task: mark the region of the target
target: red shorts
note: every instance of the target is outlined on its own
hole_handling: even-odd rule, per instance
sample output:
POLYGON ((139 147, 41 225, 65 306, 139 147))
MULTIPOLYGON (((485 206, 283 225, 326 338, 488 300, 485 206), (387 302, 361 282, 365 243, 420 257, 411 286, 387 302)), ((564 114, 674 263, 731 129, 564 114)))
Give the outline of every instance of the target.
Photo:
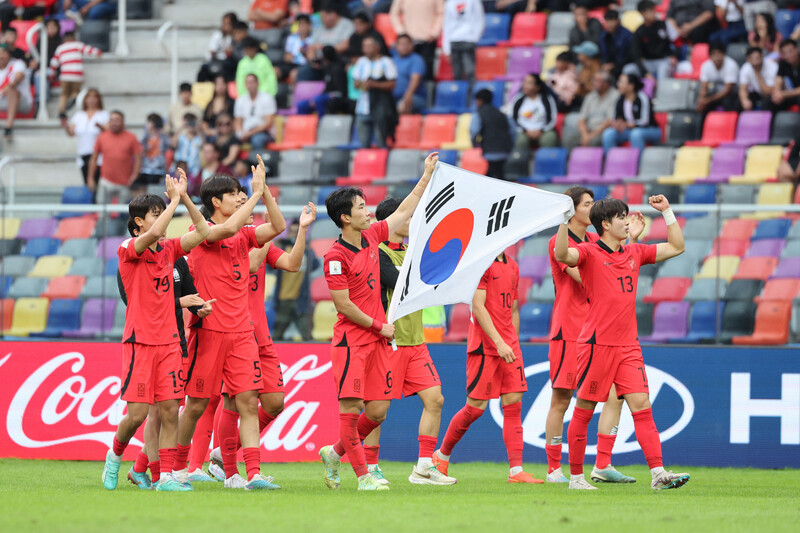
POLYGON ((198 328, 195 335, 190 335, 188 350, 189 354, 189 367, 185 373, 187 381, 185 389, 187 396, 198 398, 209 398, 220 393, 223 380, 226 385, 226 393, 233 396, 246 391, 260 390, 262 382, 259 372, 260 363, 258 353, 258 346, 253 332, 221 332, 198 328))
MULTIPOLYGON (((263 346, 259 346, 259 369, 262 382, 259 394, 272 393, 284 393, 284 385, 281 365, 273 344, 263 346)), ((223 393, 231 395, 226 384, 223 384, 223 393)))
POLYGON ((517 355, 515 361, 509 364, 503 361, 499 356, 492 355, 467 354, 467 397, 477 400, 486 400, 498 398, 503 394, 527 391, 527 383, 525 375, 525 366, 521 355, 517 355))
POLYGON ((357 346, 331 346, 332 369, 339 399, 344 398, 358 398, 366 401, 385 400, 393 400, 393 378, 390 358, 391 348, 387 345, 385 340, 379 340, 368 344, 357 346))
POLYGON ((551 340, 549 343, 549 350, 548 354, 550 365, 550 373, 551 387, 556 388, 572 390, 576 389, 577 373, 577 344, 575 341, 559 340, 551 340))
POLYGON ((184 398, 183 386, 179 378, 181 366, 181 348, 179 343, 164 345, 147 345, 136 343, 123 343, 123 365, 121 395, 123 401, 134 403, 151 403, 184 398))
POLYGON ((415 394, 423 390, 441 385, 438 373, 433 363, 426 345, 422 344, 415 346, 398 346, 396 351, 389 351, 393 378, 396 382, 394 398, 398 399, 415 394))
POLYGON ((578 398, 589 401, 598 402, 605 402, 608 397, 612 384, 616 385, 616 395, 621 398, 624 394, 639 393, 649 393, 647 378, 640 345, 622 346, 612 346, 579 344, 577 357, 579 378, 577 394, 578 398))

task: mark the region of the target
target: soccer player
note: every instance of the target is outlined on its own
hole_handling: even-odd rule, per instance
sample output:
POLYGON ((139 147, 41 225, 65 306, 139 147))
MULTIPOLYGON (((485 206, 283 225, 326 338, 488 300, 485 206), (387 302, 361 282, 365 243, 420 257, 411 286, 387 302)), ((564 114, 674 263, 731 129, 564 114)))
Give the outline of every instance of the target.
POLYGON ((663 261, 681 254, 685 249, 683 234, 666 198, 662 195, 649 197, 649 204, 664 216, 668 230, 668 242, 655 245, 631 244, 623 246, 629 231, 628 206, 618 199, 603 199, 594 204, 590 212, 590 220, 601 238, 595 243, 583 243, 576 247, 569 247, 568 223, 560 224, 555 243, 555 257, 557 261, 579 269, 589 303, 589 309, 578 339, 578 367, 577 402, 568 430, 570 477, 569 489, 597 489, 585 480, 583 468, 588 426, 597 403, 607 399, 612 384, 616 385, 616 393, 626 401, 632 413, 636 435, 651 471, 653 489, 677 488, 689 481, 689 474, 668 472, 663 467, 660 438, 653 419, 645 368, 638 339, 636 316, 636 292, 639 270, 642 265, 663 261))
MULTIPOLYGON (((432 455, 436 447, 441 418, 441 412, 444 401, 441 390, 441 382, 424 340, 421 310, 394 321, 396 351, 390 356, 395 393, 393 398, 400 399, 404 396, 418 395, 423 404, 423 411, 420 419, 418 436, 419 448, 418 461, 408 479, 412 484, 451 485, 456 483, 456 479, 444 475, 433 466, 432 455)), ((383 307, 387 311, 407 248, 403 240, 409 236, 409 219, 403 225, 391 233, 388 240, 379 244, 381 294, 383 307)), ((368 470, 383 484, 389 484, 378 466, 380 427, 376 427, 363 441, 368 470)), ((400 204, 399 199, 387 197, 376 208, 376 219, 380 222, 396 211, 400 204)))
POLYGON ((389 490, 388 486, 381 484, 367 469, 362 440, 384 421, 393 393, 393 382, 388 341, 394 337, 395 327, 384 322, 386 318, 381 303, 378 245, 410 219, 431 177, 439 155, 435 152, 426 157, 424 173, 412 191, 386 219, 370 225, 370 216, 362 190, 348 186, 331 193, 326 200, 327 211, 332 221, 343 230, 341 235, 324 257, 324 271, 333 302, 338 312, 331 347, 331 355, 340 413, 340 441, 331 446, 325 446, 318 452, 326 469, 325 484, 333 490, 340 486, 339 470, 341 457, 346 453, 358 479, 358 490, 389 490))
POLYGON ((451 453, 473 422, 483 414, 490 399, 500 398, 503 408, 503 439, 507 449, 510 471, 506 482, 539 484, 544 482, 523 471, 523 431, 521 419, 521 401, 527 386, 525 367, 519 342, 519 322, 518 299, 519 269, 517 263, 504 253, 500 253, 483 275, 473 298, 471 318, 467 346, 467 404, 451 419, 440 449, 433 454, 433 463, 440 472, 447 476, 451 453))
MULTIPOLYGON (((577 363, 576 342, 589 307, 578 269, 557 262, 554 255, 555 235, 549 241, 548 250, 555 288, 555 301, 550 331, 549 356, 552 390, 551 403, 546 422, 546 452, 548 460, 547 482, 570 482, 563 474, 561 466, 563 419, 577 384, 577 363)), ((610 459, 617 432, 622 404, 613 386, 603 408, 598 427, 597 461, 590 478, 597 482, 634 483, 635 479, 620 473, 611 464, 610 459)), ((576 211, 568 225, 569 246, 576 246, 583 242, 596 242, 598 235, 585 230, 591 223, 589 216, 594 200, 594 192, 582 186, 573 186, 563 193, 571 197, 576 211)), ((636 213, 631 221, 630 233, 631 241, 635 242, 644 228, 644 219, 642 213, 636 213)))
POLYGON ((271 194, 264 194, 266 169, 259 156, 258 168, 253 168, 253 195, 242 205, 238 195, 239 183, 229 176, 216 176, 203 182, 200 196, 211 217, 207 224, 210 228, 206 242, 192 253, 189 261, 199 293, 214 295, 217 301, 213 313, 206 318, 194 320, 191 327, 196 330, 189 340, 190 365, 187 372, 186 405, 180 416, 177 462, 182 468, 179 472, 180 479, 189 478, 186 465, 197 420, 202 416, 210 397, 220 392, 223 380, 232 402, 226 409, 229 419, 241 416, 239 431, 247 470, 247 480, 237 473, 225 481, 225 488, 268 489, 271 485, 260 472, 260 459, 258 421, 258 391, 261 386, 261 372, 257 343, 248 310, 247 291, 249 280, 249 252, 251 248, 262 246, 285 229, 285 222, 271 194), (254 228, 244 226, 263 194, 271 221, 254 228))
POLYGON ((177 481, 172 472, 176 448, 179 399, 183 397, 183 388, 178 376, 181 368, 181 353, 176 321, 174 317, 174 296, 172 290, 174 262, 200 244, 209 233, 198 210, 188 196, 186 175, 182 171, 177 179, 166 176, 166 193, 170 202, 167 206, 159 196, 149 194, 138 197, 129 204, 128 228, 132 237, 121 244, 118 251, 120 273, 125 291, 129 298, 123 340, 123 377, 120 398, 127 402, 127 413, 118 426, 112 448, 107 453, 102 479, 106 490, 116 489, 122 455, 130 440, 147 416, 151 404, 158 403, 161 422, 158 447, 162 474, 156 489, 164 491, 192 491, 191 485, 177 481), (185 205, 197 228, 178 239, 160 241, 180 201, 185 205))

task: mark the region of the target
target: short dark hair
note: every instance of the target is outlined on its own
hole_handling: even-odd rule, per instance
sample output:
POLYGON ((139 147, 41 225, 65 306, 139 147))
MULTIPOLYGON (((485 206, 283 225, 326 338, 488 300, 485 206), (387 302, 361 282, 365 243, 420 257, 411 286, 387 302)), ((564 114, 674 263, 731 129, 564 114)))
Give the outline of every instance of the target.
POLYGON ((407 39, 413 42, 413 40, 410 35, 406 33, 403 33, 398 35, 396 40, 405 39, 407 39))
POLYGON ((605 12, 604 18, 606 21, 611 20, 619 20, 620 16, 619 17, 619 12, 616 10, 609 10, 605 12))
POLYGON ((557 55, 556 60, 559 61, 569 62, 570 63, 575 64, 576 62, 575 54, 571 51, 568 50, 560 53, 557 55))
POLYGON ((222 16, 222 20, 229 19, 234 26, 239 20, 237 13, 230 11, 231 12, 227 12, 222 16))
POLYGON ((641 91, 644 85, 641 79, 638 75, 634 74, 625 74, 628 80, 628 82, 634 86, 636 92, 641 91))
POLYGON ((164 121, 162 117, 157 113, 150 113, 147 117, 147 121, 152 123, 157 130, 161 130, 164 126, 164 121))
POLYGON ((756 52, 763 55, 763 51, 760 47, 756 46, 751 46, 747 48, 745 57, 749 57, 752 53, 756 53, 756 52))
POLYGON ((129 218, 127 223, 129 232, 132 237, 138 236, 139 227, 134 218, 143 218, 151 211, 156 212, 160 211, 162 212, 167 208, 164 200, 161 196, 153 194, 143 194, 133 199, 129 204, 129 218))
POLYGON ((249 73, 245 76, 245 81, 248 77, 252 77, 255 78, 256 82, 258 82, 260 81, 258 75, 255 73, 251 73, 253 72, 249 73))
POLYGON ((322 6, 320 9, 321 12, 326 12, 330 13, 331 12, 339 14, 339 13, 336 6, 333 1, 326 1, 322 6))
POLYGON ((247 22, 239 20, 238 20, 234 23, 233 28, 233 30, 238 30, 249 31, 249 26, 247 22))
POLYGON ((572 199, 574 207, 577 208, 581 201, 584 194, 588 194, 594 200, 594 193, 592 190, 582 186, 572 186, 563 193, 568 196, 572 199))
POLYGON ((192 86, 189 82, 184 82, 180 84, 179 89, 180 92, 191 92, 192 90, 192 86))
POLYGON ((200 193, 201 200, 207 211, 213 215, 215 208, 212 200, 215 198, 221 200, 224 195, 228 193, 238 193, 240 186, 239 181, 230 176, 224 175, 218 175, 204 181, 201 186, 200 193))
POLYGON ((655 9, 655 4, 653 1, 649 0, 643 0, 639 1, 636 8, 638 12, 642 13, 650 9, 655 9))
POLYGON ((332 63, 336 61, 339 57, 338 53, 334 47, 329 45, 325 45, 322 50, 322 55, 324 59, 332 63))
POLYGON ((356 12, 353 16, 353 20, 359 20, 368 24, 371 24, 372 21, 366 11, 361 10, 361 11, 356 12))
POLYGON ((483 88, 478 91, 475 95, 475 99, 479 101, 483 104, 491 104, 493 101, 494 95, 492 91, 487 88, 483 88))
POLYGON ((401 201, 393 196, 388 196, 381 201, 377 207, 375 212, 376 218, 379 221, 385 220, 389 216, 395 212, 400 205, 401 201))
POLYGON ((261 45, 260 41, 254 37, 249 35, 243 39, 241 44, 243 48, 253 48, 260 49, 261 45))
POLYGON ((3 29, 3 33, 12 33, 16 34, 18 33, 15 27, 11 26, 10 26, 4 30, 3 29))
POLYGON ((344 187, 333 192, 326 198, 325 203, 328 215, 338 228, 343 228, 343 223, 340 216, 344 215, 350 215, 352 211, 353 201, 356 197, 364 198, 363 190, 357 187, 344 187))
POLYGON ((788 38, 781 40, 780 46, 781 50, 784 46, 791 45, 797 47, 797 43, 794 39, 788 38))
POLYGON ((74 39, 76 38, 76 34, 75 31, 68 31, 64 33, 63 38, 66 39, 74 39))
POLYGON ((306 14, 301 13, 297 15, 295 20, 299 23, 302 22, 310 23, 311 22, 310 17, 306 14))
POLYGON ((709 54, 715 51, 722 52, 724 55, 726 52, 726 47, 721 41, 715 40, 709 43, 709 54))
POLYGON ((115 110, 111 110, 109 114, 112 115, 119 115, 124 121, 125 115, 122 111, 121 111, 117 109, 113 109, 115 110))
POLYGON ((600 236, 604 233, 602 222, 609 222, 613 219, 619 217, 626 217, 629 212, 629 208, 627 204, 621 200, 613 198, 606 198, 596 202, 593 206, 590 212, 590 221, 600 236))

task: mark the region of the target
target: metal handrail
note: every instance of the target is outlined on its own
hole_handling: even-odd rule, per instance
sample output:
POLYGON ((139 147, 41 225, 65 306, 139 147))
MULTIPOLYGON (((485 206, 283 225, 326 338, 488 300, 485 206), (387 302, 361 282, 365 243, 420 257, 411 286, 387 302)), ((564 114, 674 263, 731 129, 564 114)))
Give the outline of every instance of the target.
POLYGON ((115 50, 115 54, 118 56, 128 56, 130 53, 127 41, 126 31, 127 23, 127 0, 117 0, 118 4, 118 41, 115 50))
POLYGON ((178 100, 178 28, 173 21, 166 21, 159 29, 157 33, 157 38, 165 53, 170 60, 171 65, 170 86, 170 103, 175 104, 178 100), (172 38, 169 47, 165 40, 166 33, 172 28, 172 38))
POLYGON ((26 35, 26 42, 33 58, 39 62, 39 87, 36 95, 39 102, 39 109, 36 117, 38 121, 43 122, 48 120, 47 103, 47 71, 49 67, 48 54, 48 37, 45 25, 41 22, 37 22, 28 31, 26 35), (39 45, 38 49, 32 40, 39 32, 39 45))

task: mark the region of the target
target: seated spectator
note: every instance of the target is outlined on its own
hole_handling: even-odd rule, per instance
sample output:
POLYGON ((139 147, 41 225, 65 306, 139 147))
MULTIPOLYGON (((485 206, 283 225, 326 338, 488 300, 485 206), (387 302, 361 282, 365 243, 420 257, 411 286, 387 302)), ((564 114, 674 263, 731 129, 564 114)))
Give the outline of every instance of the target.
POLYGON ((115 197, 118 204, 127 204, 130 200, 130 187, 138 177, 141 169, 142 159, 142 147, 135 135, 125 130, 125 121, 123 113, 119 111, 111 111, 107 130, 103 131, 97 138, 92 156, 89 163, 89 172, 87 178, 87 185, 89 189, 96 192, 97 201, 104 204, 111 203, 115 197), (98 173, 98 161, 102 156, 102 167, 98 173))
POLYGON ((223 165, 231 167, 238 158, 241 151, 241 142, 234 133, 234 120, 232 114, 223 113, 217 116, 216 126, 217 134, 213 142, 217 147, 220 154, 220 159, 223 165))
POLYGON ((202 160, 202 168, 200 172, 198 182, 201 183, 206 180, 217 175, 233 175, 233 170, 228 166, 223 164, 220 160, 220 152, 218 146, 210 142, 205 142, 202 146, 201 156, 202 160))
POLYGON ((236 100, 234 108, 234 128, 240 140, 251 145, 253 150, 263 150, 267 144, 274 141, 273 131, 274 119, 277 109, 275 98, 271 94, 259 91, 259 80, 255 74, 248 74, 245 80, 246 90, 236 100))
POLYGON ((260 40, 268 40, 268 36, 270 32, 278 31, 285 26, 288 20, 288 0, 253 0, 250 7, 247 18, 253 25, 253 35, 260 40))
POLYGON ((581 98, 576 96, 580 87, 576 70, 574 55, 570 52, 563 52, 557 56, 554 68, 548 74, 548 81, 555 96, 559 112, 567 113, 578 108, 581 103, 581 98))
POLYGON ((200 152, 203 144, 203 137, 199 134, 198 117, 192 113, 187 113, 184 118, 184 126, 175 148, 174 159, 177 160, 185 161, 187 166, 187 174, 190 179, 195 178, 199 175, 201 168, 200 152))
POLYGON ((346 56, 351 64, 355 62, 358 58, 362 56, 362 44, 365 37, 371 37, 379 43, 382 55, 388 55, 389 52, 383 37, 373 26, 372 20, 366 12, 362 11, 357 13, 353 16, 354 31, 349 38, 346 56))
POLYGON ((284 80, 291 85, 295 83, 298 69, 307 64, 306 54, 308 47, 311 43, 311 22, 309 16, 304 14, 299 14, 296 19, 297 31, 289 36, 286 41, 284 49, 284 57, 282 62, 275 65, 277 75, 280 80, 284 80))
POLYGON ((51 77, 55 77, 57 71, 61 89, 58 107, 59 117, 62 121, 66 121, 66 113, 67 107, 72 105, 77 97, 82 87, 84 78, 83 56, 88 55, 97 57, 102 54, 101 50, 76 39, 75 32, 71 31, 64 34, 64 42, 58 47, 49 63, 49 72, 51 77))
POLYGON ((768 58, 764 58, 762 49, 757 47, 751 47, 747 49, 746 61, 742 66, 739 73, 739 98, 742 109, 746 111, 757 109, 768 109, 770 105, 770 98, 775 85, 775 81, 778 71, 778 63, 768 58))
MULTIPOLYGON (((251 166, 254 166, 251 161, 245 160, 237 160, 233 168, 233 172, 232 177, 236 178, 240 184, 247 192, 248 196, 252 194, 252 177, 251 166)), ((269 168, 267 168, 268 174, 269 176, 269 168)))
POLYGON ((790 143, 783 160, 779 164, 777 175, 778 181, 796 183, 800 183, 800 131, 797 136, 790 143))
POLYGON ((616 104, 619 94, 613 84, 613 79, 610 73, 606 71, 597 72, 592 80, 593 90, 585 97, 581 106, 578 123, 578 134, 564 137, 561 144, 570 149, 578 145, 586 147, 593 146, 602 146, 602 132, 610 126, 615 116, 616 104))
POLYGON ((667 11, 667 23, 671 31, 675 32, 682 40, 694 43, 708 43, 710 35, 720 27, 716 17, 714 0, 672 0, 667 11))
POLYGON ((631 63, 623 67, 623 72, 637 75, 641 78, 645 77, 662 80, 670 77, 677 64, 677 59, 671 45, 665 23, 657 18, 654 3, 650 0, 641 0, 637 5, 637 9, 642 15, 644 20, 642 25, 634 32, 631 48, 631 63))
POLYGON ((606 29, 602 34, 599 42, 600 50, 600 58, 603 65, 603 69, 611 73, 616 78, 621 74, 623 67, 631 62, 631 49, 633 38, 633 34, 626 28, 621 25, 618 11, 614 10, 609 10, 605 12, 606 29))
POLYGON ((80 25, 85 18, 89 20, 108 19, 116 18, 117 13, 117 3, 112 0, 63 0, 62 9, 66 17, 71 19, 80 25))
POLYGON ((454 79, 474 81, 475 77, 475 48, 483 33, 485 24, 483 4, 480 0, 445 0, 444 11, 444 21, 442 33, 442 52, 450 57, 454 79))
POLYGON ((442 30, 444 15, 444 0, 393 0, 390 12, 391 21, 397 35, 409 34, 415 43, 415 52, 422 56, 426 65, 426 79, 433 79, 434 70, 433 65, 436 49, 436 43, 442 30))
POLYGON ((26 113, 32 109, 33 99, 31 93, 29 76, 23 61, 12 57, 7 45, 3 42, 0 46, 0 110, 7 112, 6 125, 4 132, 5 139, 10 141, 13 137, 13 128, 17 112, 26 113))
POLYGON ((780 51, 780 44, 784 38, 777 30, 773 15, 769 13, 759 13, 755 15, 754 24, 754 29, 748 35, 748 45, 761 48, 767 57, 773 54, 779 57, 780 51))
POLYGON ((31 55, 27 52, 17 47, 16 43, 18 39, 18 34, 16 29, 12 26, 3 30, 2 37, 2 43, 7 45, 10 54, 12 58, 22 60, 27 67, 31 60, 31 55))
POLYGON ((516 148, 525 149, 540 147, 553 147, 558 145, 558 137, 555 131, 555 127, 557 119, 557 105, 553 96, 543 80, 537 74, 528 74, 523 81, 521 92, 511 106, 511 116, 519 128, 515 144, 516 148))
POLYGON ((224 74, 227 82, 235 81, 237 67, 239 62, 244 56, 244 45, 245 41, 249 35, 249 27, 247 23, 243 21, 237 21, 234 25, 232 33, 232 51, 225 63, 225 67, 224 74))
POLYGON ((184 118, 186 114, 191 114, 198 117, 203 115, 203 110, 191 101, 192 93, 192 86, 188 83, 181 83, 179 90, 179 101, 171 105, 166 128, 166 133, 171 136, 173 146, 177 143, 178 136, 181 134, 184 127, 184 118))
POLYGON ((349 39, 354 31, 354 26, 353 22, 339 14, 333 4, 328 3, 323 6, 320 15, 321 25, 312 30, 311 41, 307 48, 306 57, 309 63, 298 70, 297 77, 298 81, 322 80, 324 75, 322 67, 322 49, 326 46, 333 46, 338 54, 342 54, 346 52, 349 46, 349 39))
POLYGON ((570 48, 576 47, 582 43, 589 41, 597 45, 604 30, 602 23, 596 19, 588 17, 588 4, 584 1, 576 4, 573 10, 575 25, 569 32, 569 44, 570 48))
POLYGON ((375 135, 377 147, 385 149, 387 138, 393 138, 398 119, 395 100, 392 94, 397 78, 397 70, 393 60, 389 57, 381 54, 379 42, 367 36, 363 43, 364 56, 358 59, 352 70, 352 74, 355 86, 360 92, 355 109, 358 134, 362 148, 372 146, 373 131, 375 135))
POLYGON ((385 14, 389 12, 391 6, 392 0, 351 0, 347 2, 347 7, 350 13, 356 13, 360 11, 364 11, 371 14, 381 13, 385 14))
POLYGON ((617 100, 615 108, 614 119, 609 127, 602 132, 602 144, 606 153, 612 148, 626 142, 630 142, 631 147, 640 149, 640 154, 647 144, 656 144, 660 142, 662 134, 655 120, 650 98, 642 90, 643 84, 637 76, 630 74, 622 74, 618 80, 617 87, 620 94, 617 100))
POLYGON ((718 42, 712 42, 709 47, 710 57, 701 65, 700 74, 700 87, 697 102, 697 110, 701 112, 711 111, 721 106, 724 110, 731 111, 738 110, 738 94, 735 88, 739 78, 739 68, 737 62, 726 55, 725 46, 718 42))
POLYGON ((426 107, 427 95, 423 81, 425 74, 425 65, 424 60, 419 54, 415 53, 412 39, 406 33, 398 36, 392 56, 398 71, 398 75, 393 93, 399 114, 407 114, 418 113, 426 107))
POLYGON ((325 88, 324 92, 316 98, 297 102, 298 114, 309 114, 315 112, 321 117, 326 113, 335 114, 352 114, 352 101, 347 98, 348 88, 348 78, 347 65, 343 59, 332 46, 325 46, 322 51, 322 69, 324 74, 325 88))
POLYGON ((744 5, 746 0, 715 0, 716 11, 718 19, 726 22, 727 26, 716 31, 709 36, 709 42, 719 41, 725 45, 734 42, 739 42, 744 41, 747 37, 747 32, 744 20, 744 5))
POLYGON ((592 90, 591 80, 596 72, 600 71, 602 67, 599 58, 599 49, 598 45, 590 41, 585 41, 572 50, 577 56, 580 67, 578 74, 578 79, 579 87, 576 95, 581 98, 592 90))
POLYGON ((516 126, 513 120, 492 104, 493 100, 493 92, 488 89, 480 89, 475 96, 477 111, 473 114, 470 126, 470 134, 473 145, 481 148, 483 157, 489 162, 487 176, 505 180, 504 165, 514 145, 516 134, 516 126))
MULTIPOLYGON (((53 18, 45 20, 45 24, 48 37, 47 48, 47 58, 43 65, 47 68, 50 64, 55 54, 56 50, 62 43, 60 20, 53 18)), ((38 94, 44 89, 45 99, 49 100, 50 96, 50 84, 52 81, 53 76, 48 70, 48 79, 44 88, 40 90, 39 71, 40 65, 39 61, 35 59, 31 59, 29 66, 31 79, 34 86, 35 93, 38 94)))
POLYGON ((236 74, 236 79, 237 95, 241 95, 246 93, 245 79, 250 74, 254 74, 260 82, 258 90, 261 92, 267 93, 274 97, 277 93, 277 77, 273 66, 270 60, 261 50, 261 43, 256 39, 252 37, 247 37, 243 43, 244 55, 237 65, 236 74))
POLYGON ((235 100, 230 97, 224 76, 218 75, 214 80, 214 95, 203 113, 203 117, 202 130, 204 135, 208 137, 215 137, 217 134, 216 126, 219 116, 223 114, 233 115, 235 100))
POLYGON ((220 29, 214 31, 211 37, 205 59, 205 63, 202 65, 197 77, 197 82, 212 81, 219 75, 225 75, 230 68, 226 65, 233 54, 233 40, 234 26, 238 22, 238 18, 235 12, 227 12, 222 17, 220 29))
POLYGON ((800 104, 800 55, 798 55, 798 47, 796 42, 790 39, 785 39, 781 42, 780 49, 781 57, 774 87, 772 94, 772 103, 771 107, 774 111, 787 109, 794 105, 800 104))
POLYGON ((149 185, 155 185, 161 182, 167 171, 166 156, 170 146, 169 137, 163 132, 164 124, 163 118, 158 113, 152 113, 147 116, 145 131, 141 141, 143 151, 141 169, 138 177, 131 187, 133 197, 137 196, 146 192, 149 185))

